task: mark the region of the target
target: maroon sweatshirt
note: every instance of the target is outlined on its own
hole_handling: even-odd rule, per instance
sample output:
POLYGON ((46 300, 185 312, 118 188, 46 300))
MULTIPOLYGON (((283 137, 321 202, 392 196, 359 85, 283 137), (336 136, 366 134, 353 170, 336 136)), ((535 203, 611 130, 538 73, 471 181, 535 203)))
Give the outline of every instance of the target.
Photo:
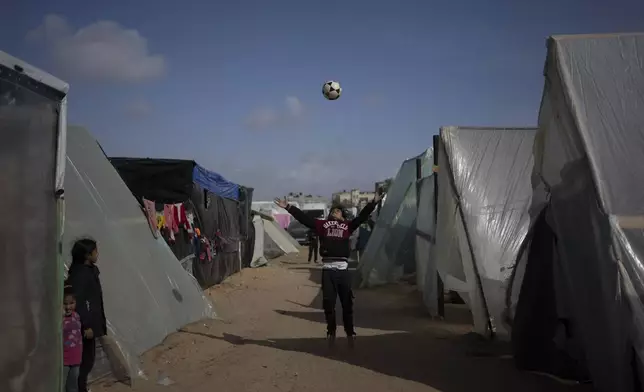
POLYGON ((350 236, 358 227, 368 219, 375 208, 377 203, 372 201, 364 207, 355 219, 348 221, 340 221, 329 219, 316 219, 307 215, 295 206, 288 205, 286 209, 295 219, 312 230, 317 234, 319 239, 320 253, 323 262, 348 261, 351 252, 350 243, 350 236))

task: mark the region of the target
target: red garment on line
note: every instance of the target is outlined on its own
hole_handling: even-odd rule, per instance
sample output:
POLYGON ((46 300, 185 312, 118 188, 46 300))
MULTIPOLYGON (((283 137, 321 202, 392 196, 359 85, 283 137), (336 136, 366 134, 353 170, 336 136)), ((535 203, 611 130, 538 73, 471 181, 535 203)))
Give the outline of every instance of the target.
MULTIPOLYGON (((174 226, 175 228, 176 223, 174 219, 173 206, 174 205, 170 205, 166 204, 165 206, 164 204, 164 211, 165 225, 168 229, 169 230, 170 238, 171 241, 175 241, 174 232, 175 234, 174 226)), ((177 230, 178 232, 178 227, 177 230)))

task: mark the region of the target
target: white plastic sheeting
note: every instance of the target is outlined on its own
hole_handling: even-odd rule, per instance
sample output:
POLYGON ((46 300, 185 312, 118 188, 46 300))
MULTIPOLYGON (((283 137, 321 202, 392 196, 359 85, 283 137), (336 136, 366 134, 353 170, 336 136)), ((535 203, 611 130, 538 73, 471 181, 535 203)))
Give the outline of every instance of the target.
POLYGON ((530 178, 533 165, 532 151, 536 129, 520 128, 473 128, 445 127, 440 130, 440 147, 438 153, 438 220, 436 230, 436 244, 433 257, 446 289, 459 292, 472 311, 476 332, 487 336, 496 331, 501 338, 509 338, 508 332, 502 323, 505 307, 506 292, 520 245, 525 237, 529 224, 528 210, 532 192, 530 178))
POLYGON ((267 265, 268 261, 264 254, 264 239, 265 235, 264 230, 263 219, 258 215, 253 215, 253 225, 255 234, 255 238, 252 259, 251 257, 250 267, 255 268, 267 265))
MULTIPOLYGON (((644 148, 644 34, 616 34, 610 35, 561 36, 549 39, 545 86, 539 120, 539 130, 535 144, 534 197, 531 211, 534 227, 548 227, 555 239, 550 271, 545 271, 543 280, 537 280, 538 272, 533 267, 544 262, 531 256, 528 260, 513 329, 514 344, 530 348, 524 354, 528 361, 542 351, 542 345, 535 346, 535 336, 544 331, 544 320, 535 317, 535 309, 546 311, 542 298, 554 296, 554 320, 567 319, 567 333, 583 350, 583 360, 597 391, 621 392, 643 390, 644 370, 644 174, 642 163, 644 148), (541 211, 546 213, 545 225, 536 225, 541 211)), ((547 366, 551 358, 544 358, 542 366, 547 366)))
POLYGON ((282 249, 286 254, 297 253, 299 252, 299 245, 295 239, 291 236, 280 226, 274 221, 267 220, 264 224, 264 230, 280 249, 282 249))
POLYGON ((272 201, 252 201, 252 209, 259 212, 272 217, 276 219, 281 227, 285 229, 288 228, 292 220, 291 216, 286 210, 279 207, 272 201))
POLYGON ((299 252, 300 244, 275 220, 269 221, 274 228, 269 229, 273 238, 279 239, 279 243, 286 253, 295 253, 299 252))
MULTIPOLYGON (((108 321, 108 334, 114 337, 126 361, 132 376, 136 377, 138 373, 139 355, 162 342, 165 337, 185 325, 200 319, 214 317, 213 307, 204 295, 195 279, 185 271, 162 238, 154 238, 140 206, 109 161, 96 141, 84 128, 68 127, 68 136, 66 190, 66 212, 64 254, 68 255, 75 239, 86 236, 97 240, 100 254, 99 266, 104 295, 105 310, 108 321)), ((97 378, 110 370, 109 364, 99 361, 92 376, 97 378)))
POLYGON ((44 392, 59 391, 61 384, 62 350, 61 310, 62 298, 62 269, 57 244, 60 232, 61 199, 56 200, 55 193, 63 188, 64 161, 58 159, 65 150, 65 127, 60 125, 65 121, 67 84, 48 74, 0 51, 0 131, 2 138, 0 145, 0 200, 4 209, 3 216, 5 223, 0 229, 0 297, 2 301, 0 308, 0 391, 15 392, 44 392))
POLYGON ((414 269, 416 265, 415 256, 416 219, 417 211, 417 160, 420 160, 421 168, 421 178, 432 174, 433 157, 431 148, 420 155, 405 161, 398 172, 387 192, 387 198, 382 206, 374 228, 360 261, 359 269, 361 277, 361 287, 367 287, 379 285, 397 281, 403 274, 406 266, 414 269))
POLYGON ((253 223, 255 230, 255 244, 251 263, 251 267, 256 268, 267 264, 269 260, 285 254, 299 253, 299 246, 295 240, 282 228, 274 221, 264 219, 259 215, 254 215, 253 219, 253 223))

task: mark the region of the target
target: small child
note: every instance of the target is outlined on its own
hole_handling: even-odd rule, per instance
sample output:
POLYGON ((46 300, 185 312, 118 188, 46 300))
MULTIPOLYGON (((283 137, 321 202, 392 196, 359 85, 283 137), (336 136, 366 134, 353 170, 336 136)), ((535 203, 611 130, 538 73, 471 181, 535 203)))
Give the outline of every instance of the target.
POLYGON ((80 317, 76 311, 76 300, 70 286, 66 285, 64 291, 63 340, 63 383, 65 392, 78 392, 78 385, 79 369, 82 359, 82 327, 80 317))

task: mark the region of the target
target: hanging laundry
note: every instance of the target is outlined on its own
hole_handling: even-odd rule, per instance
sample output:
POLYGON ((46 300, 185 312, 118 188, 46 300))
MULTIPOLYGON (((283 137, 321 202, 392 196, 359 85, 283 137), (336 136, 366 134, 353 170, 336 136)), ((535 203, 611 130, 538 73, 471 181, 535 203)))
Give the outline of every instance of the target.
POLYGON ((185 205, 182 203, 176 203, 178 204, 174 204, 174 214, 175 220, 176 220, 179 227, 182 227, 187 228, 188 224, 189 224, 187 218, 186 214, 185 205))
POLYGON ((171 204, 167 204, 165 205, 164 206, 164 211, 165 225, 168 229, 172 229, 174 222, 173 206, 171 204))
POLYGON ((178 207, 182 204, 174 204, 172 205, 173 215, 173 219, 177 227, 177 232, 180 226, 181 228, 180 215, 180 207, 178 207))
POLYGON ((158 238, 159 232, 157 225, 155 202, 147 200, 148 199, 143 198, 144 209, 150 229, 154 237, 154 238, 158 238))
POLYGON ((291 216, 288 214, 274 214, 273 217, 277 222, 279 226, 283 228, 283 229, 287 229, 289 226, 291 220, 291 216))
POLYGON ((206 243, 207 245, 206 249, 207 259, 208 261, 212 261, 212 243, 206 239, 206 243))
POLYGON ((164 209, 165 227, 168 229, 169 233, 170 240, 174 242, 175 240, 174 234, 175 232, 173 228, 175 224, 174 220, 173 211, 173 206, 171 205, 166 204, 165 206, 164 204, 164 209))
POLYGON ((177 210, 176 205, 172 205, 173 219, 172 230, 174 233, 178 233, 179 231, 179 227, 180 227, 178 211, 177 210))
POLYGON ((198 237, 199 236, 194 236, 193 241, 194 255, 199 259, 200 259, 201 251, 201 243, 198 237))
POLYGON ((157 219, 157 228, 160 232, 165 226, 165 216, 161 213, 157 213, 156 217, 157 219))
POLYGON ((200 237, 197 241, 199 244, 199 259, 203 262, 212 260, 211 250, 211 246, 210 242, 207 238, 203 237, 200 237))
POLYGON ((187 212, 186 214, 187 224, 186 228, 188 232, 192 234, 196 229, 194 229, 194 216, 192 212, 187 212))

